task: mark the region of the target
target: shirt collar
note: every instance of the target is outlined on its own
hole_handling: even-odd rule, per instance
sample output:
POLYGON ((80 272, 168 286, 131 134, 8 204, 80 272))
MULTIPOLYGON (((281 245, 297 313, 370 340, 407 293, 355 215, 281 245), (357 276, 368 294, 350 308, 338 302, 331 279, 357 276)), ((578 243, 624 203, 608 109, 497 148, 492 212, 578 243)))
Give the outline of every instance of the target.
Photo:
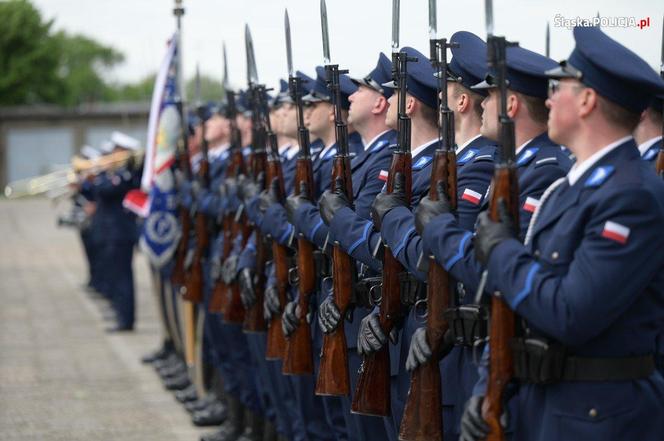
POLYGON ((662 139, 662 136, 657 136, 646 141, 639 145, 638 148, 641 156, 644 156, 647 151, 657 142, 662 139))
POLYGON ((318 156, 320 158, 324 158, 328 151, 332 149, 336 144, 336 142, 334 142, 328 146, 324 147, 320 152, 318 156))
POLYGON ((286 156, 288 160, 291 160, 299 151, 299 146, 295 145, 292 145, 290 149, 286 152, 286 156))
POLYGON ((518 155, 525 147, 527 145, 535 138, 531 138, 525 142, 515 150, 515 155, 518 155))
POLYGON ((225 151, 229 149, 230 145, 230 143, 225 143, 210 148, 208 151, 208 158, 210 159, 214 159, 219 157, 225 151))
POLYGON ((467 147, 474 141, 481 137, 481 134, 477 134, 476 136, 470 139, 463 144, 464 145, 458 146, 456 148, 456 153, 458 157, 462 151, 467 147))
POLYGON ((613 142, 596 152, 587 159, 581 163, 575 163, 568 173, 567 178, 570 186, 574 185, 581 177, 606 155, 627 141, 633 138, 630 134, 613 142))
POLYGON ((284 153, 289 151, 293 146, 291 143, 288 143, 278 147, 278 151, 279 155, 283 155, 284 153))
POLYGON ((369 142, 368 143, 364 142, 364 139, 362 140, 364 145, 364 150, 366 151, 381 137, 385 134, 389 132, 389 128, 388 130, 386 130, 376 136, 369 142))
POLYGON ((411 150, 411 155, 412 159, 414 159, 428 147, 432 145, 437 142, 438 142, 438 138, 437 137, 421 145, 416 148, 411 150))

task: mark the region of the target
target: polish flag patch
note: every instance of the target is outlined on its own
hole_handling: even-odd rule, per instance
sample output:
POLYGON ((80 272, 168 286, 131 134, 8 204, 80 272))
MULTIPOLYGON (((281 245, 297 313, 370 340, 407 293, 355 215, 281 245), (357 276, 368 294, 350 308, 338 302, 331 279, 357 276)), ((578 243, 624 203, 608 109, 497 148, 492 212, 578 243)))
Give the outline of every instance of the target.
POLYGON ((528 212, 533 213, 534 213, 540 204, 539 200, 528 196, 523 206, 523 209, 528 212))
POLYGON ((378 179, 384 182, 387 182, 388 178, 388 174, 389 174, 387 170, 381 170, 378 176, 378 179))
POLYGON ((463 193, 461 198, 475 205, 479 205, 480 202, 482 198, 481 194, 470 189, 471 188, 466 188, 463 193))
POLYGON ((609 239, 624 245, 627 243, 628 238, 630 234, 630 228, 615 222, 611 221, 607 221, 601 234, 602 237, 609 239))

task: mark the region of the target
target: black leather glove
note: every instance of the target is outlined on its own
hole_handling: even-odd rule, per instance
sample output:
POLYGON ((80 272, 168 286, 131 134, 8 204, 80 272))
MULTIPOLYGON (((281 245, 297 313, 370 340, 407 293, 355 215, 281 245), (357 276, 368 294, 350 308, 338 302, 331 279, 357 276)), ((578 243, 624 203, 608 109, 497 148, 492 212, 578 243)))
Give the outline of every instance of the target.
POLYGON ((358 352, 360 355, 373 353, 379 350, 387 343, 388 339, 394 344, 396 345, 398 333, 395 327, 393 328, 388 337, 380 326, 379 319, 377 314, 372 313, 362 319, 358 336, 358 352))
MULTIPOLYGON (((483 441, 491 430, 482 415, 482 406, 484 397, 477 395, 471 397, 466 404, 462 417, 460 427, 461 430, 460 441, 483 441)), ((500 423, 503 429, 507 428, 509 417, 508 409, 505 404, 503 413, 500 418, 500 423)))
POLYGON ((434 218, 442 214, 451 212, 451 208, 450 203, 444 191, 444 185, 442 181, 438 181, 436 185, 438 200, 436 201, 431 200, 429 194, 421 199, 414 211, 415 217, 415 227, 417 232, 421 236, 427 224, 434 218))
POLYGON ((342 178, 338 177, 335 180, 334 191, 328 190, 324 192, 319 200, 319 208, 321 217, 328 226, 338 210, 345 207, 352 208, 352 204, 346 194, 344 182, 342 178))
POLYGON ((488 263, 491 253, 495 246, 504 240, 516 237, 515 227, 506 205, 503 199, 499 199, 498 204, 499 222, 495 222, 490 219, 488 210, 483 212, 478 216, 478 221, 474 240, 474 244, 476 259, 485 266, 488 263))
POLYGON ((276 285, 269 285, 266 289, 264 295, 264 317, 266 321, 270 321, 274 315, 278 315, 281 311, 280 310, 280 306, 278 290, 276 285))
POLYGON ((241 300, 245 309, 249 309, 254 305, 256 301, 256 297, 254 279, 255 275, 253 270, 250 268, 243 268, 239 275, 239 279, 240 291, 241 300))
MULTIPOLYGON (((426 327, 419 327, 412 336, 406 363, 406 369, 411 372, 421 365, 427 362, 431 359, 432 353, 426 334, 426 327)), ((443 338, 443 345, 441 349, 441 358, 443 358, 454 348, 454 338, 452 332, 448 329, 443 338)))
POLYGON ((401 206, 408 207, 408 202, 405 193, 405 176, 401 173, 396 173, 394 185, 392 194, 380 192, 374 200, 371 207, 371 215, 374 226, 377 230, 380 230, 384 216, 392 209, 401 206))
POLYGON ((237 267, 239 259, 239 256, 235 255, 231 255, 223 262, 221 270, 221 275, 224 283, 228 285, 233 283, 236 279, 237 275, 237 267))
POLYGON ((297 301, 294 300, 286 304, 282 317, 282 329, 285 336, 288 337, 296 330, 299 325, 299 322, 297 312, 297 301))
POLYGON ((341 320, 341 313, 331 296, 328 296, 321 304, 319 308, 318 321, 319 324, 323 333, 328 334, 335 330, 338 326, 341 320))
POLYGON ((263 215, 269 207, 275 203, 279 202, 279 182, 277 178, 274 178, 270 183, 269 187, 264 190, 260 193, 258 209, 263 215))
POLYGON ((256 180, 249 179, 241 175, 238 179, 238 196, 246 203, 258 195, 262 190, 264 186, 265 177, 264 172, 260 172, 256 180))
POLYGON ((299 190, 300 190, 298 195, 293 194, 287 197, 285 204, 286 211, 288 220, 291 224, 295 225, 295 214, 298 208, 303 204, 312 202, 307 198, 308 192, 308 187, 305 181, 300 182, 299 190))

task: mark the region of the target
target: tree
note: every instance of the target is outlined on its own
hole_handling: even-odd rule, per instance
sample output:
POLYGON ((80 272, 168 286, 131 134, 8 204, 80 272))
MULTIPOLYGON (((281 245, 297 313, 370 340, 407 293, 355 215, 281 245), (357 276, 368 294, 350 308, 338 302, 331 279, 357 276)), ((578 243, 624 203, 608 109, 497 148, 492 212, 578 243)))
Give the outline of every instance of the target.
MULTIPOLYGON (((216 79, 201 73, 200 78, 200 99, 204 101, 220 101, 222 96, 222 90, 221 79, 216 79)), ((196 82, 195 78, 187 79, 185 86, 187 100, 192 104, 198 98, 196 95, 196 82)))
POLYGON ((0 71, 0 104, 11 105, 38 102, 55 102, 62 93, 62 84, 57 75, 58 62, 60 54, 60 47, 50 36, 52 21, 44 22, 39 12, 28 2, 24 0, 12 0, 0 3, 0 71))
POLYGON ((63 30, 53 36, 60 50, 60 55, 58 67, 58 75, 63 84, 63 93, 58 103, 67 106, 74 106, 82 103, 111 100, 114 94, 113 90, 102 77, 102 72, 111 68, 124 60, 124 55, 113 48, 102 44, 82 35, 69 35, 63 30))

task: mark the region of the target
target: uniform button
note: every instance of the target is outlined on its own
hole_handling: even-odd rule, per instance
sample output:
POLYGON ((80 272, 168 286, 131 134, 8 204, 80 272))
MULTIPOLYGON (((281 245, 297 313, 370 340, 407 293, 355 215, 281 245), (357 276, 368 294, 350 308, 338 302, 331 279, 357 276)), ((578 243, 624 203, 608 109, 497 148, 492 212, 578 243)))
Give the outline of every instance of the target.
POLYGON ((540 250, 535 250, 534 255, 536 257, 540 257, 541 253, 540 250))
POLYGON ((588 413, 588 415, 592 418, 596 418, 598 414, 597 410, 595 408, 591 408, 588 413))
POLYGON ((551 254, 551 258, 554 260, 557 260, 559 257, 559 253, 556 251, 555 251, 551 254))

